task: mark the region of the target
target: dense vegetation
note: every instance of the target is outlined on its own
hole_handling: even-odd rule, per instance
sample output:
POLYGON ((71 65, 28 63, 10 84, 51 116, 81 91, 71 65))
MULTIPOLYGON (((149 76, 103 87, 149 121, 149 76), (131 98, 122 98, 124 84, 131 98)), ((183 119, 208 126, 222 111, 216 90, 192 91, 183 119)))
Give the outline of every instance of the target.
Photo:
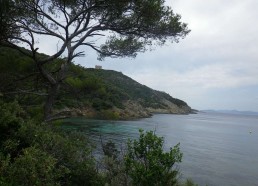
MULTIPOLYGON (((141 106, 143 108, 165 109, 168 107, 164 101, 164 99, 174 104, 180 108, 185 106, 188 107, 186 103, 178 99, 172 97, 166 93, 153 90, 135 81, 119 72, 109 70, 87 69, 77 65, 70 64, 69 75, 63 82, 56 99, 55 108, 57 114, 60 111, 66 111, 59 114, 65 116, 72 114, 70 112, 75 109, 79 110, 90 109, 94 114, 91 116, 95 118, 116 119, 123 119, 127 118, 118 113, 125 109, 127 101, 133 102, 141 106)), ((0 84, 1 82, 0 91, 5 99, 11 100, 15 97, 16 100, 29 111, 39 111, 43 106, 45 98, 48 93, 48 84, 46 80, 40 76, 35 65, 31 59, 23 55, 17 51, 5 48, 2 47, 0 51, 0 84)), ((51 71, 58 71, 58 65, 55 65, 62 62, 62 59, 57 59, 58 61, 46 67, 51 71)), ((39 56, 43 56, 45 54, 38 54, 39 56)), ((86 116, 90 117, 90 113, 86 116)))
MULTIPOLYGON (((178 178, 179 173, 174 164, 181 162, 182 154, 177 145, 168 152, 163 152, 163 138, 157 136, 152 132, 145 133, 141 130, 139 140, 129 141, 127 147, 122 153, 118 151, 112 141, 102 146, 105 155, 98 163, 92 155, 92 145, 87 139, 86 135, 76 132, 66 132, 60 129, 58 122, 45 124, 32 117, 21 108, 17 102, 7 103, 0 100, 0 130, 1 134, 0 139, 0 185, 12 186, 23 185, 25 186, 30 185, 93 185, 111 185, 116 186, 121 185, 145 185, 151 186, 176 185, 180 185, 178 178)), ((191 181, 187 180, 184 185, 194 185, 191 181)))
MULTIPOLYGON (((86 74, 94 76, 94 75, 100 79, 105 83, 105 90, 109 90, 106 92, 109 92, 115 95, 113 95, 116 100, 122 101, 130 99, 130 100, 139 101, 143 106, 148 107, 154 107, 158 108, 162 107, 161 99, 163 98, 167 99, 180 107, 181 106, 185 106, 187 105, 184 101, 174 98, 167 94, 163 92, 156 91, 151 89, 146 86, 142 85, 128 77, 119 72, 114 71, 110 70, 103 70, 87 69, 85 70, 86 74)), ((115 105, 118 106, 120 105, 115 105)))

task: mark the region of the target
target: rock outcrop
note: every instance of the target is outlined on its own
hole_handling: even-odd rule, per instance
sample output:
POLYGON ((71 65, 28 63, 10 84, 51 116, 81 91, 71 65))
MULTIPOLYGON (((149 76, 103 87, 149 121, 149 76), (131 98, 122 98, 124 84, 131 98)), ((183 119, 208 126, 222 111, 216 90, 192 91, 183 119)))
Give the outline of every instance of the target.
MULTIPOLYGON (((69 107, 72 116, 83 116, 88 118, 109 119, 114 119, 125 120, 149 117, 153 114, 161 113, 164 114, 188 114, 192 113, 192 109, 187 104, 187 103, 179 99, 175 98, 164 92, 154 90, 137 82, 129 77, 124 75, 120 72, 109 70, 97 69, 83 69, 83 72, 88 76, 84 79, 80 79, 80 81, 85 82, 89 87, 85 86, 82 90, 78 91, 81 100, 85 102, 80 104, 80 107, 69 107)), ((71 97, 68 99, 72 100, 75 98, 71 97)))

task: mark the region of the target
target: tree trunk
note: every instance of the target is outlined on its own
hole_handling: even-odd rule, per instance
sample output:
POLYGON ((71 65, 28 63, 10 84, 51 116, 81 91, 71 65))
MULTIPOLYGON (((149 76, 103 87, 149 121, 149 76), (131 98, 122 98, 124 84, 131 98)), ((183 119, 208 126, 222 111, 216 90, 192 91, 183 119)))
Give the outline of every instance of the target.
POLYGON ((51 85, 49 89, 48 94, 44 107, 44 121, 49 121, 51 120, 51 116, 52 114, 53 108, 57 94, 58 94, 60 86, 60 83, 56 82, 58 83, 51 85))
POLYGON ((61 83, 65 78, 68 68, 68 62, 64 63, 60 66, 60 68, 57 73, 57 76, 54 76, 54 74, 46 69, 38 62, 37 62, 39 70, 41 74, 49 84, 48 94, 44 107, 44 121, 46 121, 47 122, 52 120, 53 118, 53 108, 56 98, 56 97, 59 92, 59 88, 60 90, 61 83))

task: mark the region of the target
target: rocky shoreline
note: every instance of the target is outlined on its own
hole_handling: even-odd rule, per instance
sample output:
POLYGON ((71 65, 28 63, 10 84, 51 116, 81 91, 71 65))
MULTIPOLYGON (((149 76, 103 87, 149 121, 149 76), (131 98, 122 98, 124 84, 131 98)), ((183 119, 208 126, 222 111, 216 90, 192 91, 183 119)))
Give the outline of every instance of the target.
POLYGON ((164 104, 165 103, 163 107, 156 108, 148 107, 146 108, 137 102, 130 100, 129 100, 124 103, 123 102, 124 107, 123 109, 114 107, 114 108, 106 110, 95 110, 94 108, 87 106, 79 108, 66 108, 61 111, 67 113, 68 113, 69 117, 80 117, 82 116, 86 118, 93 119, 119 120, 131 120, 150 117, 154 114, 192 114, 196 113, 196 110, 194 110, 190 107, 188 105, 184 106, 178 106, 175 104, 166 100, 164 100, 164 104))

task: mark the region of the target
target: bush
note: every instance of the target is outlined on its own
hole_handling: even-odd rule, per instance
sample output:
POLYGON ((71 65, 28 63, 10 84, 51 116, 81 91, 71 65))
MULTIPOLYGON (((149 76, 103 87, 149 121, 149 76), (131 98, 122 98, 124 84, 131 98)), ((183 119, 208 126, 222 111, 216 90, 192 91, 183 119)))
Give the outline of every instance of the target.
POLYGON ((44 185, 49 186, 60 185, 59 182, 60 179, 65 176, 66 173, 68 173, 68 169, 63 166, 57 166, 57 160, 50 155, 45 152, 38 149, 34 147, 30 147, 23 150, 23 154, 16 158, 15 158, 14 162, 10 165, 6 171, 8 181, 14 185, 25 185, 23 186, 32 185, 44 185))
POLYGON ((111 110, 102 110, 104 111, 100 111, 99 117, 102 119, 109 120, 118 120, 120 116, 118 112, 111 110))
POLYGON ((0 153, 0 185, 76 185, 103 185, 103 179, 101 174, 97 171, 94 158, 92 156, 92 149, 90 144, 85 135, 73 132, 68 133, 63 131, 51 124, 42 123, 22 117, 20 113, 24 113, 17 103, 4 103, 2 102, 0 110, 1 111, 0 124, 1 134, 0 153))
POLYGON ((86 136, 80 133, 76 132, 65 132, 53 126, 41 125, 36 125, 32 123, 22 127, 19 133, 20 137, 25 144, 30 144, 35 146, 41 150, 47 153, 56 159, 58 165, 62 165, 68 169, 67 173, 63 179, 62 177, 62 185, 98 185, 98 182, 101 182, 102 178, 98 173, 95 165, 95 161, 91 154, 92 148, 86 136))
POLYGON ((130 141, 128 143, 128 151, 125 157, 125 162, 126 170, 129 175, 132 179, 133 185, 154 186, 161 185, 159 186, 168 185, 175 185, 179 183, 177 178, 179 173, 174 167, 175 163, 180 163, 182 158, 182 154, 179 148, 179 143, 173 148, 171 148, 169 152, 164 152, 163 147, 164 139, 155 135, 154 131, 151 131, 144 133, 143 130, 140 130, 140 136, 138 140, 130 141))
POLYGON ((104 156, 101 162, 100 166, 102 166, 102 170, 104 171, 105 184, 109 186, 120 186, 131 185, 129 177, 126 172, 125 169, 125 165, 124 161, 123 156, 121 153, 116 147, 115 143, 109 140, 109 141, 103 144, 102 143, 102 148, 104 155, 104 156))
POLYGON ((23 119, 20 117, 23 115, 23 111, 17 102, 8 103, 4 103, 4 102, 0 100, 0 142, 0 146, 1 148, 5 140, 10 139, 18 130, 23 122, 23 119))
POLYGON ((187 179, 184 184, 181 185, 184 186, 198 186, 198 184, 195 184, 191 179, 187 179))

